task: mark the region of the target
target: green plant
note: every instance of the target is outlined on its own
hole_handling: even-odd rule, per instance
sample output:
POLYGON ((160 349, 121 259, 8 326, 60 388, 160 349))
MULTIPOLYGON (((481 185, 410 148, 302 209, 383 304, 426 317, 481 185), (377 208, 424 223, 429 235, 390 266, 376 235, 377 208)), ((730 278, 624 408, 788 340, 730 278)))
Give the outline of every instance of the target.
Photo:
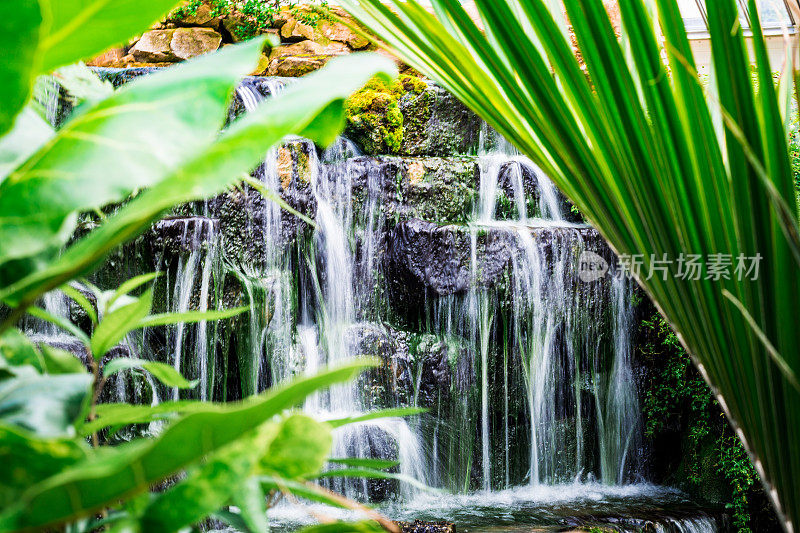
POLYGON ((640 327, 647 341, 641 346, 642 358, 659 370, 651 376, 644 398, 643 410, 646 435, 655 443, 677 427, 684 433, 681 463, 672 482, 685 478, 689 490, 702 496, 705 484, 713 479, 725 482, 725 505, 732 511, 732 522, 740 533, 750 532, 752 499, 764 497, 756 483, 757 475, 743 447, 725 420, 721 409, 707 385, 692 364, 691 359, 665 321, 657 313, 640 323, 640 327))
POLYGON ((711 95, 704 92, 676 0, 620 0, 621 44, 601 0, 576 0, 564 3, 585 69, 574 55, 562 17, 560 3, 541 0, 475 0, 483 24, 480 29, 456 0, 435 0, 433 13, 413 1, 345 0, 344 5, 408 64, 442 84, 539 165, 621 255, 641 254, 643 268, 634 275, 667 318, 705 377, 724 400, 723 407, 749 451, 787 531, 798 528, 800 500, 796 479, 800 476, 800 383, 800 331, 792 319, 800 313, 800 242, 795 205, 795 194, 785 126, 791 93, 791 72, 786 72, 776 91, 754 0, 747 2, 753 23, 752 54, 746 46, 735 0, 706 2, 716 83, 711 95), (680 254, 695 254, 712 261, 716 254, 761 259, 759 275, 716 277, 703 270, 700 280, 677 276, 680 254), (673 262, 669 277, 647 275, 649 268, 666 257, 673 262), (757 89, 751 79, 752 68, 758 75, 757 89))
MULTIPOLYGON (((237 38, 244 39, 250 38, 275 27, 284 14, 288 13, 297 20, 312 27, 316 27, 325 14, 317 10, 314 5, 307 5, 294 0, 190 0, 171 12, 169 18, 175 20, 183 19, 197 14, 198 10, 204 3, 209 5, 211 15, 219 17, 236 17, 238 23, 234 26, 232 31, 237 38)), ((327 7, 327 0, 322 0, 318 5, 327 7)))
MULTIPOLYGON (((8 13, 0 42, 4 53, 0 140, 0 300, 4 305, 0 335, 0 461, 13 467, 0 470, 0 531, 37 530, 68 524, 75 531, 91 531, 108 524, 113 530, 177 531, 213 515, 244 531, 265 531, 267 496, 289 493, 342 506, 356 506, 314 484, 330 452, 330 430, 351 420, 322 423, 288 411, 314 391, 351 378, 371 363, 358 362, 295 381, 238 404, 223 405, 188 401, 163 403, 157 406, 97 403, 107 376, 127 368, 141 367, 169 386, 193 386, 169 366, 147 360, 117 359, 102 366, 99 359, 131 329, 226 316, 239 310, 218 314, 150 315, 150 292, 134 297, 129 294, 152 278, 148 275, 127 282, 116 291, 96 291, 100 312, 69 281, 92 270, 116 247, 139 234, 174 205, 215 194, 240 181, 261 160, 266 149, 290 133, 302 134, 324 145, 333 141, 344 122, 343 99, 377 73, 393 71, 387 60, 362 56, 337 61, 220 131, 235 84, 255 65, 265 41, 257 39, 140 79, 115 92, 96 82, 74 85, 85 101, 58 132, 47 126, 29 100, 35 77, 99 52, 144 29, 172 6, 174 0, 41 2, 24 0, 8 13), (25 312, 56 323, 81 341, 91 354, 91 375, 73 355, 45 346, 36 346, 13 326, 25 312), (58 287, 84 309, 93 324, 92 336, 33 305, 42 294, 58 287), (88 447, 84 435, 100 446, 99 430, 155 421, 165 424, 157 435, 114 446, 88 447), (97 212, 97 226, 82 236, 73 236, 80 213, 97 212), (126 205, 105 215, 101 208, 124 201, 126 205), (92 16, 92 32, 85 31, 83 21, 92 16), (158 491, 153 487, 166 481, 168 488, 158 491)), ((392 526, 374 512, 358 508, 368 520, 346 527, 363 531, 392 526)), ((359 465, 338 475, 390 476, 375 465, 359 465)))

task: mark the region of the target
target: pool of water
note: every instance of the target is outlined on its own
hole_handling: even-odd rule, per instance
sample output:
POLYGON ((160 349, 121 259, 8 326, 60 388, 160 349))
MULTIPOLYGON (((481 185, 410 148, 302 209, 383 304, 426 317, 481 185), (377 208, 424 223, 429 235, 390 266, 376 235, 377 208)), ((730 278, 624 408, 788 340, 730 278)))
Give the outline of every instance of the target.
MULTIPOLYGON (((564 531, 572 528, 607 527, 623 531, 637 531, 703 533, 726 530, 720 513, 714 510, 702 509, 688 499, 685 494, 675 489, 645 484, 611 486, 589 483, 577 483, 551 486, 528 486, 493 492, 479 492, 461 495, 424 493, 407 502, 389 502, 378 507, 379 511, 395 520, 406 521, 445 521, 454 523, 458 532, 484 533, 497 532, 564 531)), ((339 519, 359 519, 356 513, 318 505, 291 504, 284 502, 269 511, 271 522, 276 528, 287 531, 314 522, 316 517, 324 516, 339 519)))

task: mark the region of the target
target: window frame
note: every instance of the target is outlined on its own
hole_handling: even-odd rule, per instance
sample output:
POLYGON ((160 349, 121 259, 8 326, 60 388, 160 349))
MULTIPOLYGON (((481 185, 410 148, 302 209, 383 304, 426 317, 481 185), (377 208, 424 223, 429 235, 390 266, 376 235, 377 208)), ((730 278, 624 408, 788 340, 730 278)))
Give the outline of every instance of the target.
MULTIPOLYGON (((698 40, 711 38, 708 29, 708 20, 705 5, 705 0, 694 0, 700 13, 706 30, 691 30, 687 31, 687 37, 691 40, 698 40)), ((788 29, 789 34, 796 34, 798 30, 798 24, 789 6, 789 2, 796 2, 800 8, 800 0, 780 0, 783 4, 790 22, 788 29)), ((750 14, 747 8, 747 0, 736 0, 741 13, 742 13, 747 25, 743 30, 745 36, 752 36, 751 27, 750 14)), ((785 28, 770 27, 772 28, 764 28, 763 32, 765 36, 782 35, 785 28)))

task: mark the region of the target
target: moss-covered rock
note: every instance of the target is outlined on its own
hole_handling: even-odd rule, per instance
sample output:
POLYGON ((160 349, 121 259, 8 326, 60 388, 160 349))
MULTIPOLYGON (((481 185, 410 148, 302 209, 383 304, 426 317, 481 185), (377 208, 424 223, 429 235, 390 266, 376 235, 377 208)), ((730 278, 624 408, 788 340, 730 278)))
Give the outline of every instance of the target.
POLYGON ((375 78, 348 99, 346 106, 347 121, 346 134, 360 146, 366 154, 398 154, 402 148, 404 118, 398 104, 399 100, 408 93, 416 94, 424 90, 425 84, 421 79, 410 76, 402 76, 391 85, 375 78))

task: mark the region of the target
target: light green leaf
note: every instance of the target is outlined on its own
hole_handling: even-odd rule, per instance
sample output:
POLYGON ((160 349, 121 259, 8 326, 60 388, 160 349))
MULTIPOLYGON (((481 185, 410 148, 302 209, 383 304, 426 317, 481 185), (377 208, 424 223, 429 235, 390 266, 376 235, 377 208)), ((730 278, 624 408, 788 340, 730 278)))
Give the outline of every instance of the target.
POLYGON ((259 55, 262 40, 256 39, 182 64, 173 68, 134 80, 67 123, 52 140, 0 184, 0 240, 5 244, 0 250, 0 264, 40 253, 52 246, 65 244, 74 226, 63 227, 69 216, 77 211, 99 208, 111 202, 123 200, 135 189, 155 185, 174 173, 178 167, 213 143, 225 119, 230 93, 242 74, 248 71, 259 55))
POLYGON ((336 428, 346 425, 384 418, 401 417, 411 416, 427 412, 427 409, 423 408, 410 407, 408 408, 397 408, 381 409, 352 417, 331 420, 327 422, 333 427, 336 428))
POLYGON ((15 328, 11 328, 0 334, 0 355, 8 366, 19 366, 28 365, 34 368, 40 372, 44 372, 45 363, 41 354, 35 345, 19 330, 15 328))
POLYGON ((88 336, 67 318, 54 315, 43 309, 36 307, 31 307, 27 310, 30 315, 55 325, 78 339, 85 345, 89 346, 89 340, 88 336))
POLYGON ((133 368, 142 368, 146 370, 162 383, 169 387, 176 387, 182 389, 188 389, 193 388, 198 384, 197 380, 191 381, 187 380, 172 366, 159 362, 133 358, 121 357, 108 362, 103 368, 103 375, 107 378, 116 373, 133 368))
POLYGON ((196 463, 206 456, 251 433, 253 428, 269 420, 286 409, 299 404, 310 394, 322 388, 352 379, 367 366, 375 366, 373 361, 352 363, 311 376, 301 378, 276 388, 261 396, 239 404, 217 406, 216 411, 190 414, 169 426, 155 440, 135 442, 114 447, 89 460, 77 463, 71 468, 30 488, 17 502, 0 513, 0 531, 13 531, 21 529, 35 529, 85 516, 108 505, 146 490, 154 483, 196 463))
POLYGON ((123 403, 103 403, 96 407, 96 418, 79 426, 78 431, 83 436, 88 436, 104 428, 112 426, 123 426, 133 424, 149 423, 153 421, 172 418, 176 415, 197 412, 215 412, 221 409, 219 405, 208 402, 182 400, 163 402, 155 406, 145 405, 138 405, 123 403))
POLYGON ((150 315, 144 318, 139 321, 137 327, 140 328, 160 326, 181 323, 194 323, 204 321, 213 321, 231 318, 249 310, 249 307, 245 307, 223 310, 199 311, 190 311, 178 313, 169 313, 150 315))
POLYGON ((354 467, 376 469, 387 469, 399 466, 400 462, 396 461, 370 458, 329 458, 328 462, 354 467))
POLYGON ((56 348, 43 343, 39 347, 44 365, 44 372, 48 374, 74 374, 88 372, 82 361, 74 354, 68 351, 56 348))
POLYGON ((13 377, 0 381, 0 423, 21 428, 43 437, 68 437, 74 435, 73 423, 82 412, 83 407, 89 396, 92 378, 87 372, 82 374, 40 375, 36 374, 13 377))
POLYGON ((82 308, 86 312, 92 323, 96 325, 98 322, 97 312, 94 306, 89 300, 80 290, 68 284, 64 284, 60 289, 64 294, 70 298, 82 308))
POLYGON ((4 80, 0 86, 0 136, 4 135, 14 124, 15 118, 28 100, 33 79, 36 73, 37 65, 36 50, 42 28, 42 15, 38 0, 18 0, 13 3, 13 9, 9 9, 0 20, 0 51, 4 60, 0 63, 0 79, 4 80))
POLYGON ((376 522, 372 521, 362 521, 360 522, 337 522, 327 523, 309 526, 304 527, 298 530, 298 533, 378 533, 386 531, 376 522))
POLYGON ((99 360, 131 331, 137 328, 137 323, 150 312, 152 304, 152 288, 138 298, 131 298, 130 302, 117 307, 106 314, 95 329, 90 342, 92 354, 95 359, 99 360))
POLYGON ((79 440, 47 439, 38 438, 18 428, 0 425, 0 461, 5 467, 0 469, 0 508, 4 508, 15 502, 25 490, 48 477, 52 476, 87 457, 87 447, 84 442, 79 440))
POLYGON ((338 469, 330 470, 317 474, 317 479, 334 478, 355 478, 378 479, 387 479, 396 480, 413 486, 419 489, 430 492, 439 493, 444 492, 439 489, 432 488, 420 482, 414 478, 403 474, 388 472, 367 468, 350 468, 346 469, 338 469))
MULTIPOLYGON (((43 292, 89 270, 100 262, 113 248, 141 233, 153 221, 173 205, 220 193, 259 163, 267 147, 278 142, 289 133, 305 134, 310 124, 314 123, 318 142, 330 142, 341 125, 338 121, 327 123, 331 133, 323 135, 318 127, 327 121, 320 120, 320 112, 330 106, 342 106, 346 97, 379 72, 395 72, 392 61, 376 55, 352 54, 332 60, 322 69, 291 85, 280 95, 265 101, 255 110, 242 117, 221 134, 214 145, 198 152, 193 160, 172 173, 170 177, 143 193, 83 239, 74 244, 52 264, 0 290, 0 299, 13 306, 30 304, 43 292)), ((169 71, 178 71, 181 67, 173 67, 169 71)), ((193 80, 194 85, 203 85, 197 80, 193 80)))
POLYGON ((101 80, 98 75, 83 63, 81 62, 74 64, 65 66, 58 69, 52 75, 55 80, 69 93, 70 97, 79 103, 100 101, 112 95, 114 88, 112 84, 107 80, 101 80))
POLYGON ((107 305, 112 305, 119 298, 128 294, 143 285, 148 283, 161 275, 161 272, 153 272, 136 276, 122 283, 108 300, 107 305))
POLYGON ((173 0, 59 0, 47 2, 51 23, 46 33, 42 35, 40 46, 41 62, 41 72, 47 72, 61 66, 94 56, 113 46, 123 44, 132 36, 145 30, 155 22, 159 21, 177 2, 173 0))
POLYGON ((266 497, 262 489, 260 481, 254 476, 250 476, 238 485, 237 489, 233 492, 232 502, 239 510, 238 514, 245 529, 241 530, 246 533, 265 533, 269 531, 269 524, 267 518, 266 497))
POLYGON ((0 184, 7 175, 25 161, 55 135, 55 130, 29 106, 23 109, 17 116, 10 131, 0 138, 0 184))
POLYGON ((301 479, 317 472, 322 468, 331 449, 332 442, 331 427, 327 424, 319 422, 305 415, 296 414, 284 419, 277 434, 270 445, 267 453, 261 461, 259 466, 263 473, 291 479, 301 479))

